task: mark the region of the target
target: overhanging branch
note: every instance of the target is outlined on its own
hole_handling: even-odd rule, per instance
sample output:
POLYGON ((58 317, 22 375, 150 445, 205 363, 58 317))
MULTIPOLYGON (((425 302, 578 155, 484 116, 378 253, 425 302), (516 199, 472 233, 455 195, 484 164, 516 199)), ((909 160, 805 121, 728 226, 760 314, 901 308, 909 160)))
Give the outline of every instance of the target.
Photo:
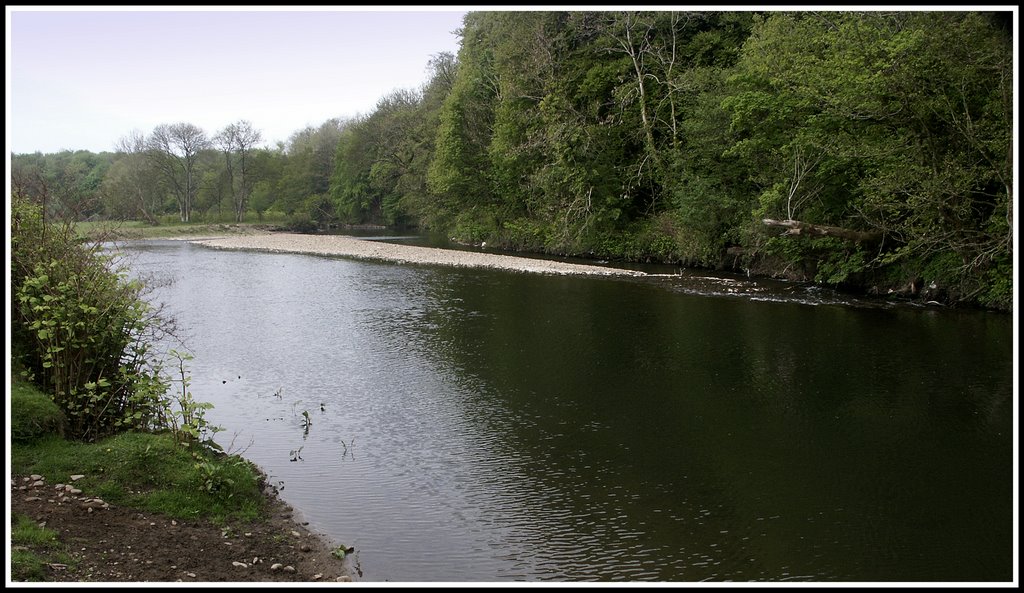
POLYGON ((789 235, 830 236, 857 243, 876 243, 882 240, 882 233, 861 231, 826 225, 820 225, 794 220, 763 219, 762 223, 769 227, 786 229, 783 235, 789 235))

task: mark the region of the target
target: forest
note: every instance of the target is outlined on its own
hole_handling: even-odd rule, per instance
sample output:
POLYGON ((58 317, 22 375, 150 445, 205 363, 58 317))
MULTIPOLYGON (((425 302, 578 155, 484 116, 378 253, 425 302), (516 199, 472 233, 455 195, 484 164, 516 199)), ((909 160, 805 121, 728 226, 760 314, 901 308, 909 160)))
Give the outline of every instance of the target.
POLYGON ((812 282, 865 293, 1009 311, 1013 305, 1014 193, 1013 12, 881 11, 864 12, 482 11, 465 15, 458 55, 442 52, 431 57, 423 86, 383 95, 372 112, 308 127, 270 148, 252 123, 242 119, 212 132, 183 121, 121 136, 111 152, 72 151, 11 155, 11 191, 42 203, 49 220, 246 221, 279 215, 294 230, 311 231, 344 225, 381 225, 442 233, 456 241, 518 251, 663 263, 812 282))

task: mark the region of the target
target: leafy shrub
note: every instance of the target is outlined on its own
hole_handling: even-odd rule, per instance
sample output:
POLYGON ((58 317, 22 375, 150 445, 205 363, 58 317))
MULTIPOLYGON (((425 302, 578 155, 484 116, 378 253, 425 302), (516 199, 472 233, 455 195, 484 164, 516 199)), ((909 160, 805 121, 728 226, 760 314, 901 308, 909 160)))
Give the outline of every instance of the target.
POLYGON ((665 263, 679 261, 678 245, 672 234, 672 229, 648 220, 634 222, 621 230, 611 230, 595 233, 591 241, 590 251, 596 256, 629 261, 665 263))
POLYGON ((21 353, 18 361, 66 416, 66 435, 73 439, 92 440, 127 429, 150 429, 158 427, 167 415, 164 396, 168 385, 159 373, 159 364, 150 353, 150 343, 161 330, 161 320, 142 298, 143 286, 112 266, 111 258, 103 255, 101 244, 80 241, 71 227, 46 224, 40 207, 16 195, 12 197, 11 275, 12 279, 12 351, 21 353))
POLYGON ((453 230, 453 235, 458 241, 467 243, 478 244, 490 238, 493 228, 484 222, 480 221, 475 212, 468 211, 459 214, 456 218, 453 230))
POLYGON ((298 211, 293 214, 286 225, 291 231, 299 233, 313 233, 317 231, 317 223, 311 216, 309 212, 305 211, 298 211))
POLYGON ((979 296, 979 301, 982 305, 1005 310, 1012 310, 1013 300, 1013 263, 1011 258, 1007 256, 999 257, 992 268, 986 272, 984 285, 987 289, 979 296))
POLYGON ((547 232, 542 223, 523 217, 504 221, 501 231, 501 237, 499 243, 505 248, 518 251, 539 251, 543 249, 547 232))

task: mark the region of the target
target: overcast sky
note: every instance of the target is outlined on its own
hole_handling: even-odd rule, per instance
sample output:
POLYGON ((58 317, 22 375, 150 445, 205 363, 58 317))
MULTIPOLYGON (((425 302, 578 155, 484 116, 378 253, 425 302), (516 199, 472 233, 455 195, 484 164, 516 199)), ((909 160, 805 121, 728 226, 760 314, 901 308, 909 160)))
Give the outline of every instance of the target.
POLYGON ((426 81, 428 60, 441 51, 457 53, 464 9, 365 7, 361 10, 289 7, 204 10, 200 7, 88 9, 84 8, 7 7, 7 149, 9 153, 54 152, 65 150, 113 151, 117 140, 135 130, 147 135, 160 123, 190 122, 212 135, 229 124, 245 118, 261 131, 270 147, 308 125, 317 126, 328 119, 372 112, 377 100, 396 88, 418 88, 426 81))

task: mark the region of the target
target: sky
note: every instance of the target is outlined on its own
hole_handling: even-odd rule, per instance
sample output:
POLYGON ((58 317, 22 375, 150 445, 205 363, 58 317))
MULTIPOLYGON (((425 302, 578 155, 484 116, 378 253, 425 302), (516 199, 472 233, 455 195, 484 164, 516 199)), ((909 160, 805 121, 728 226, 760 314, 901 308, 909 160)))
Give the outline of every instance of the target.
POLYGON ((439 52, 458 53, 460 39, 456 33, 466 11, 456 7, 364 7, 357 9, 314 7, 242 8, 165 7, 159 10, 146 7, 7 7, 7 154, 71 150, 114 151, 117 141, 135 131, 148 135, 157 125, 187 122, 201 127, 210 137, 231 123, 248 119, 263 135, 265 146, 272 146, 308 126, 316 127, 334 117, 345 118, 372 113, 378 100, 395 89, 416 89, 426 82, 428 61, 439 52))

